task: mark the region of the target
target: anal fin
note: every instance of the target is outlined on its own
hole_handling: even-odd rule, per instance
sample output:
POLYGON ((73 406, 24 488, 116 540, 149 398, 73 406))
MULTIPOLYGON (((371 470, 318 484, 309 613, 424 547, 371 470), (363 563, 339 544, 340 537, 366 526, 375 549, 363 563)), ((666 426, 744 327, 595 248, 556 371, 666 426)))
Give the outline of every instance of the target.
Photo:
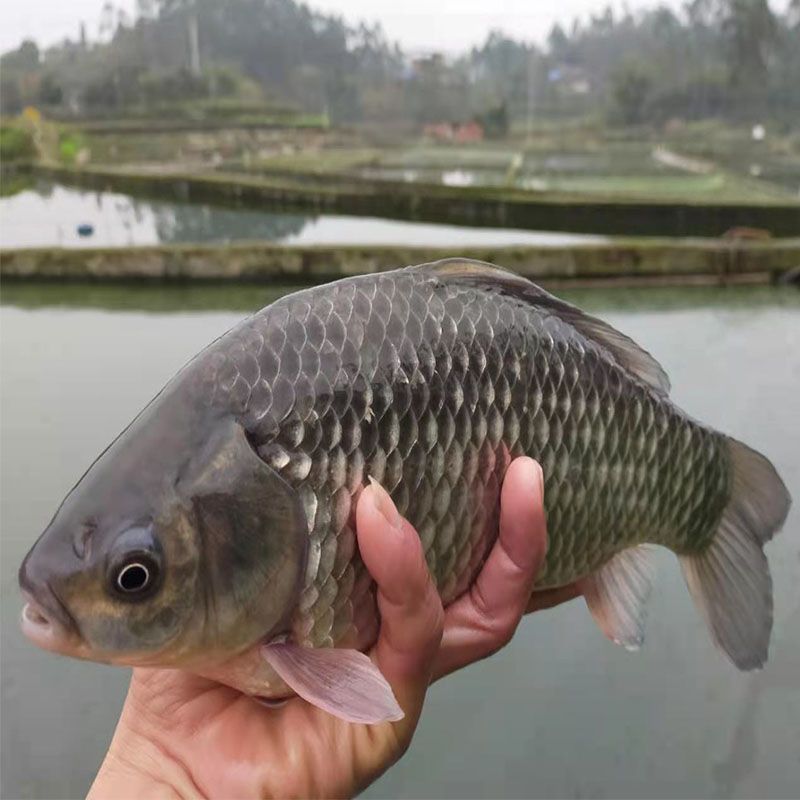
POLYGON ((651 592, 654 573, 650 558, 651 548, 645 544, 619 552, 594 573, 581 581, 580 585, 588 607, 596 623, 608 638, 630 650, 638 649, 643 644, 647 601, 651 592))

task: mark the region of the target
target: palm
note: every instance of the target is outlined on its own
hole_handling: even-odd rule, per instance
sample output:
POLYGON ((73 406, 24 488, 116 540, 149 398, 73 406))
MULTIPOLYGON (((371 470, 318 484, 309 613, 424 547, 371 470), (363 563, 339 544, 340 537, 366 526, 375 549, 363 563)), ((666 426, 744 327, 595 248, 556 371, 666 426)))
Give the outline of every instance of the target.
POLYGON ((344 722, 298 698, 292 699, 280 708, 271 709, 231 688, 180 671, 139 669, 134 672, 127 705, 148 718, 147 730, 158 731, 157 745, 167 756, 183 765, 200 795, 212 797, 282 796, 286 797, 343 796, 367 784, 385 769, 387 756, 393 761, 401 754, 413 726, 408 718, 393 724, 355 725, 344 722))
POLYGON ((510 640, 523 614, 563 602, 577 595, 576 586, 531 595, 534 579, 543 561, 546 545, 541 472, 531 460, 520 458, 510 466, 501 494, 500 536, 470 591, 444 611, 426 567, 419 539, 408 522, 400 518, 384 491, 374 486, 361 493, 356 518, 359 547, 365 563, 376 582, 381 621, 380 635, 371 655, 390 684, 406 716, 398 722, 369 725, 347 723, 295 697, 279 708, 268 708, 237 691, 210 680, 175 670, 135 669, 125 707, 108 757, 91 792, 93 797, 141 796, 155 786, 162 797, 166 785, 174 796, 248 797, 349 796, 366 786, 402 755, 414 732, 429 683, 493 653, 510 640))

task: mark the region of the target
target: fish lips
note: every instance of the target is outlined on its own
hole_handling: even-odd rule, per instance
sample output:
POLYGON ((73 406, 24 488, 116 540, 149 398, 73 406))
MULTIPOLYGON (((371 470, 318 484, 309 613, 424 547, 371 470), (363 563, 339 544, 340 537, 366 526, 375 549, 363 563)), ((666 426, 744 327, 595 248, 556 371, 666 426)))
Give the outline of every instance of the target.
POLYGON ((72 654, 76 654, 81 650, 83 642, 75 620, 49 584, 36 582, 31 577, 27 568, 28 562, 27 557, 19 571, 19 583, 25 604, 22 610, 20 623, 22 631, 33 643, 47 650, 72 654))
POLYGON ((23 596, 26 601, 21 613, 20 622, 22 631, 28 639, 41 648, 56 652, 72 652, 79 644, 80 640, 73 629, 65 626, 59 617, 52 613, 51 608, 46 608, 29 594, 23 591, 23 596))

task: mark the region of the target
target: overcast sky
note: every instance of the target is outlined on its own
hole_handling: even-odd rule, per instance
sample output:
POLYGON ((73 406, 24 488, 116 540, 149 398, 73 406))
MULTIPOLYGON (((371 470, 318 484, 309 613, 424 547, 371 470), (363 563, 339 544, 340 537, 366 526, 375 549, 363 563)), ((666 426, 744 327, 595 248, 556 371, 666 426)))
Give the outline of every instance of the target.
MULTIPOLYGON (((569 23, 576 16, 584 17, 606 6, 608 0, 310 0, 311 7, 341 15, 350 22, 359 21, 380 22, 390 39, 397 40, 407 49, 434 49, 455 52, 482 41, 491 28, 499 28, 515 37, 542 42, 555 22, 569 23)), ((77 38, 80 22, 85 21, 90 38, 96 38, 99 19, 104 0, 0 0, 0 52, 15 47, 23 38, 30 37, 47 46, 66 37, 77 38)), ((635 10, 657 4, 653 0, 628 0, 627 6, 635 10)), ((114 4, 132 13, 136 0, 114 0, 114 4)), ((785 9, 788 0, 771 0, 773 9, 785 9)), ((682 4, 681 0, 662 0, 668 5, 678 9, 682 4)), ((615 0, 610 4, 619 10, 624 6, 623 0, 615 0)))

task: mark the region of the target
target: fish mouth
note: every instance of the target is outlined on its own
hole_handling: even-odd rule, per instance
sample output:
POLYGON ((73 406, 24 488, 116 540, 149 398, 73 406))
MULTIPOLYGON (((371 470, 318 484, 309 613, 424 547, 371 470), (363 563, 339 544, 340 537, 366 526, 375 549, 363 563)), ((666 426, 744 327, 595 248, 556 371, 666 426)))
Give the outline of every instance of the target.
POLYGON ((27 591, 23 590, 23 596, 26 601, 21 613, 20 622, 22 631, 26 637, 39 647, 50 651, 73 655, 77 655, 81 648, 81 643, 71 619, 63 607, 56 610, 45 606, 27 591))

